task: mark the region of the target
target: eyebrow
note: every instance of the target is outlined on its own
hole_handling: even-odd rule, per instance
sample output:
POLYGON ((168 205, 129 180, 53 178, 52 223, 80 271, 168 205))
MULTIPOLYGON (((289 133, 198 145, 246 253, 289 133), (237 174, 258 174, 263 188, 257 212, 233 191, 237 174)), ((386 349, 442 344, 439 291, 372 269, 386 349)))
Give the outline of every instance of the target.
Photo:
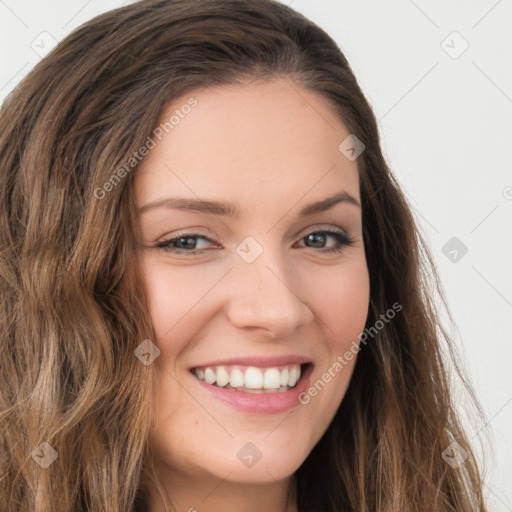
MULTIPOLYGON (((240 209, 234 204, 208 200, 202 200, 174 197, 170 197, 148 203, 139 209, 140 214, 156 208, 171 208, 193 212, 234 217, 236 218, 240 216, 240 209)), ((327 211, 339 203, 344 203, 351 204, 360 208, 360 204, 353 196, 343 191, 335 195, 314 203, 308 205, 302 209, 299 213, 301 217, 315 214, 327 211)))

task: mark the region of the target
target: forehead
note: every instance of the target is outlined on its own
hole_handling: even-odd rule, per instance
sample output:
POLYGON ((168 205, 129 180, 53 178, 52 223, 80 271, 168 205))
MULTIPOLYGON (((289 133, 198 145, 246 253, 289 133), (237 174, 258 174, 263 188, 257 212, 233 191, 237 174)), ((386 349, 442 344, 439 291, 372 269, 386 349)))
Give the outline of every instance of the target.
POLYGON ((263 196, 268 199, 297 201, 307 193, 311 199, 342 189, 359 198, 359 184, 357 162, 348 160, 337 147, 351 134, 325 98, 286 79, 276 79, 271 81, 234 85, 227 85, 197 90, 176 99, 164 109, 159 120, 159 126, 152 136, 156 144, 140 164, 135 177, 136 196, 139 206, 166 193, 243 201, 255 201, 263 196))

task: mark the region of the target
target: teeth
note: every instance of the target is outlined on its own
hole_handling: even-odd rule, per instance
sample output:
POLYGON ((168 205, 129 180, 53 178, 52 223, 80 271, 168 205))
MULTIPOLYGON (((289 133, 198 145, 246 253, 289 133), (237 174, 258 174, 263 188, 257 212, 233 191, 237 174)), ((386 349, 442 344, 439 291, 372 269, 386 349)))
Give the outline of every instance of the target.
POLYGON ((300 377, 300 367, 294 366, 290 371, 288 382, 289 386, 294 386, 299 379, 300 377))
POLYGON ((225 386, 229 383, 230 379, 229 375, 223 366, 221 366, 217 368, 216 375, 216 384, 221 387, 225 386))
POLYGON ((204 378, 205 382, 209 384, 214 384, 216 381, 216 375, 213 369, 209 367, 205 370, 204 378))
POLYGON ((262 371, 258 368, 253 367, 249 367, 245 372, 245 387, 252 389, 263 389, 263 375, 262 371))
POLYGON ((256 390, 272 390, 281 392, 294 386, 300 378, 301 368, 299 364, 295 364, 279 368, 275 367, 269 368, 247 367, 223 366, 207 367, 203 369, 195 369, 194 373, 197 378, 204 381, 209 384, 213 384, 219 387, 227 387, 250 392, 259 392, 256 390))
POLYGON ((270 368, 265 372, 263 386, 266 389, 277 389, 281 387, 281 376, 279 370, 276 368, 270 368))
POLYGON ((281 376, 280 382, 282 386, 284 386, 288 385, 289 376, 289 372, 288 368, 286 368, 281 372, 281 376))
MULTIPOLYGON (((233 369, 231 372, 229 382, 230 386, 234 388, 237 387, 243 387, 245 382, 244 373, 239 369, 233 369)), ((200 378, 199 374, 197 378, 200 378)))

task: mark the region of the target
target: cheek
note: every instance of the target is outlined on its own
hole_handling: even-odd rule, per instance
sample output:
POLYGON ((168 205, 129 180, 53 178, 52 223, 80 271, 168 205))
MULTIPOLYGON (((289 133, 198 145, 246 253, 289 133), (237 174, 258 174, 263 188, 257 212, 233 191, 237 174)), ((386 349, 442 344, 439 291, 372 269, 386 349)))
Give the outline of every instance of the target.
POLYGON ((345 268, 338 272, 317 276, 309 283, 307 292, 310 307, 314 309, 315 315, 320 319, 326 334, 326 338, 342 346, 349 340, 355 339, 363 329, 367 318, 370 292, 369 285, 369 276, 365 263, 345 268))
POLYGON ((324 334, 324 344, 320 351, 319 358, 321 362, 307 392, 306 400, 311 402, 312 410, 320 419, 316 428, 316 437, 321 436, 332 419, 344 396, 350 381, 357 357, 357 348, 359 344, 359 335, 364 329, 368 313, 370 290, 369 276, 365 261, 361 261, 325 276, 316 278, 311 284, 311 307, 315 307, 314 313, 319 320, 324 334))
POLYGON ((190 323, 180 321, 188 316, 199 302, 219 279, 212 271, 206 273, 206 265, 203 269, 198 266, 188 266, 178 267, 170 265, 148 258, 144 265, 144 273, 149 295, 151 316, 155 331, 161 340, 165 339, 172 331, 175 336, 178 323, 180 330, 190 323))
POLYGON ((188 394, 184 394, 181 386, 177 383, 176 379, 169 376, 170 371, 161 364, 156 368, 155 377, 155 387, 152 401, 155 406, 152 413, 152 420, 149 441, 157 462, 164 461, 164 466, 173 467, 180 467, 182 471, 189 471, 193 465, 193 461, 198 461, 204 456, 200 451, 205 449, 200 441, 206 438, 204 430, 205 418, 195 401, 191 401, 188 394))

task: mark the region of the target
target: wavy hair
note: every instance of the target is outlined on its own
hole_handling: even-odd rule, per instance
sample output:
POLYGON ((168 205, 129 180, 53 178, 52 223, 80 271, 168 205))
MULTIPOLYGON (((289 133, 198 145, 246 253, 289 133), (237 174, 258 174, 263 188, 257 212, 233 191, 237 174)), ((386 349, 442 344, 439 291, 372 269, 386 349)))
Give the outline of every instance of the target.
MULTIPOLYGON (((405 197, 383 157, 376 119, 341 49, 321 28, 290 8, 272 0, 144 0, 100 15, 72 32, 22 80, 5 101, 0 112, 0 433, 0 510, 12 512, 122 512, 144 510, 148 486, 156 480, 147 443, 151 413, 152 367, 141 364, 133 352, 145 338, 154 339, 145 286, 137 270, 140 253, 138 219, 132 184, 136 167, 117 172, 146 142, 165 106, 177 97, 200 88, 280 77, 325 97, 346 126, 367 148, 357 159, 363 210, 363 236, 371 287, 367 327, 374 325, 391 304, 398 302, 403 310, 360 351, 348 390, 328 429, 295 474, 299 512, 456 512, 485 512, 481 477, 453 398, 447 365, 457 361, 452 342, 439 321, 433 289, 446 305, 431 256, 405 197), (441 455, 454 438, 469 456, 458 469, 447 464, 441 455), (44 469, 35 460, 44 453, 54 453, 58 460, 44 469), (97 191, 108 190, 104 198, 97 191)), ((455 363, 455 367, 473 399, 472 391, 455 363)))

